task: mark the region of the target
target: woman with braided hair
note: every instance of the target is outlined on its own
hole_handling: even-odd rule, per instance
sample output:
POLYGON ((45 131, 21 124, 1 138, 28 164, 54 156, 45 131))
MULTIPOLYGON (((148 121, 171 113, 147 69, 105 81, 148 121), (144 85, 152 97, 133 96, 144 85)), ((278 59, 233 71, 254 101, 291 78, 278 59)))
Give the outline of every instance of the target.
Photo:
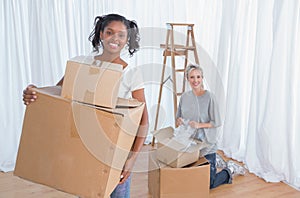
MULTIPOLYGON (((136 67, 129 67, 127 63, 120 56, 122 50, 126 45, 130 56, 132 56, 139 48, 139 30, 135 21, 131 21, 120 15, 116 14, 107 14, 109 15, 97 16, 95 19, 94 24, 94 28, 89 37, 89 41, 91 41, 94 51, 94 52, 98 52, 98 55, 94 56, 87 56, 86 59, 92 60, 93 64, 97 65, 102 61, 119 64, 123 66, 123 73, 118 96, 124 98, 134 98, 141 102, 146 102, 145 99, 142 75, 136 67), (99 50, 102 47, 102 51, 99 55, 99 50)), ((146 105, 145 107, 137 134, 129 156, 128 157, 120 177, 120 183, 111 194, 111 198, 125 198, 130 197, 130 173, 136 160, 137 156, 143 145, 148 129, 148 117, 146 105)), ((31 88, 36 87, 33 85, 29 85, 23 92, 23 100, 25 105, 28 105, 37 99, 37 95, 31 88)), ((62 86, 63 82, 63 77, 56 85, 62 86)))

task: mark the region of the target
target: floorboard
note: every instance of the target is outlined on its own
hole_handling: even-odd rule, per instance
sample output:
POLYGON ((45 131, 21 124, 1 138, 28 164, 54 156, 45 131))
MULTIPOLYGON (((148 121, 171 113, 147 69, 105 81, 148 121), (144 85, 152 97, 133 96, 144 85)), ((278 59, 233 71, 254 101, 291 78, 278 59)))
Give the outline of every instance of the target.
MULTIPOLYGON (((210 198, 234 198, 238 197, 243 198, 277 198, 275 197, 294 198, 300 198, 300 191, 298 191, 288 185, 281 182, 277 183, 269 183, 258 177, 253 174, 248 173, 244 176, 239 176, 235 177, 232 184, 223 185, 210 191, 210 198)), ((4 173, 0 171, 0 198, 76 198, 76 196, 65 193, 46 186, 34 183, 14 176, 12 172, 4 173)), ((152 198, 148 193, 148 176, 146 171, 148 166, 148 159, 147 155, 152 146, 148 145, 143 147, 143 151, 136 162, 135 169, 136 171, 132 175, 131 198, 152 198)))

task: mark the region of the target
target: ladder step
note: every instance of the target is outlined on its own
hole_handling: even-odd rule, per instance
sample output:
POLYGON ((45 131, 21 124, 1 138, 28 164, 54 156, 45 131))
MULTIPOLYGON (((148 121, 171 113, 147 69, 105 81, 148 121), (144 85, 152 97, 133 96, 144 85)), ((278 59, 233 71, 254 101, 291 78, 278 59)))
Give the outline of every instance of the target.
MULTIPOLYGON (((186 56, 187 52, 187 50, 181 50, 179 51, 174 51, 174 55, 177 56, 186 56)), ((164 50, 163 55, 164 56, 171 56, 172 54, 171 50, 164 50)))
POLYGON ((184 72, 186 70, 184 69, 177 69, 174 71, 179 72, 184 72))
POLYGON ((173 26, 192 26, 193 28, 194 24, 184 23, 183 23, 166 23, 173 26))
MULTIPOLYGON (((177 50, 175 49, 184 50, 195 50, 195 47, 193 46, 187 46, 176 44, 174 44, 174 49, 177 50)), ((160 48, 165 48, 166 50, 166 44, 160 44, 160 48)), ((171 49, 171 45, 168 45, 167 49, 171 49)))

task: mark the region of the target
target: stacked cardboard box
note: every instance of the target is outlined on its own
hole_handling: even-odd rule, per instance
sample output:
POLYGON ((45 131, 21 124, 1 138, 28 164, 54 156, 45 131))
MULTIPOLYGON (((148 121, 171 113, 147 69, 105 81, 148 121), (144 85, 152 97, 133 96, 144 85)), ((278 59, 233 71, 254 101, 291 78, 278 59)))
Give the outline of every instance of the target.
POLYGON ((121 71, 113 69, 108 66, 103 69, 96 68, 84 63, 68 60, 64 84, 64 97, 61 97, 61 87, 49 87, 36 89, 38 99, 27 107, 25 115, 16 166, 14 174, 25 179, 52 187, 66 192, 84 197, 108 197, 119 182, 121 172, 135 137, 145 104, 136 101, 116 99, 121 71))
POLYGON ((97 67, 94 63, 94 57, 78 56, 67 62, 67 63, 61 95, 63 97, 74 101, 78 101, 99 106, 111 108, 115 108, 117 101, 117 97, 122 73, 123 67, 122 65, 106 62, 99 62, 97 67))

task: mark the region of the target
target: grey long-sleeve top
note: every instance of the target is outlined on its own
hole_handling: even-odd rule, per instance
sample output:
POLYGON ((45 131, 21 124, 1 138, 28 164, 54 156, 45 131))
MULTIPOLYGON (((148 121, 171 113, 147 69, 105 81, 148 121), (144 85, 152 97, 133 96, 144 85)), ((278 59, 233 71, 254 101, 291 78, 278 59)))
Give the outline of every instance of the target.
POLYGON ((221 119, 218 107, 214 95, 210 92, 206 90, 204 94, 200 96, 196 96, 192 91, 187 91, 181 96, 177 112, 176 118, 182 117, 185 120, 191 121, 195 121, 201 123, 210 123, 215 127, 211 128, 201 128, 196 130, 194 137, 207 143, 209 146, 201 150, 200 153, 203 156, 207 154, 213 153, 217 151, 217 143, 219 135, 220 130, 216 129, 221 125, 221 119))

